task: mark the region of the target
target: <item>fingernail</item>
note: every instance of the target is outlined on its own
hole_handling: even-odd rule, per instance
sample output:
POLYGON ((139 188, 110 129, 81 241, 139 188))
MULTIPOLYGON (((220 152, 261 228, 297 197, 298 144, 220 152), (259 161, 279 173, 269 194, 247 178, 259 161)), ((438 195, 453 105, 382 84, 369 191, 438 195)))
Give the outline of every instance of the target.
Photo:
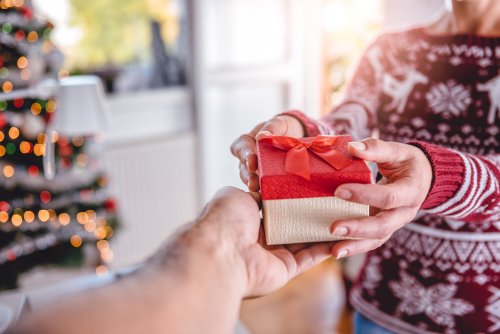
POLYGON ((366 150, 366 145, 364 143, 360 142, 349 142, 348 145, 354 148, 359 151, 363 151, 366 150))
POLYGON ((248 171, 250 170, 249 162, 250 161, 246 160, 245 165, 248 171))
POLYGON ((348 250, 343 250, 339 252, 336 259, 338 260, 347 256, 348 254, 348 250))
POLYGON ((352 198, 352 194, 349 190, 343 189, 337 189, 334 195, 339 198, 346 200, 348 200, 352 198))
POLYGON ((271 132, 267 131, 262 131, 260 132, 259 132, 257 136, 261 137, 262 136, 271 136, 272 134, 271 132))
POLYGON ((332 234, 335 236, 347 236, 349 232, 349 229, 346 227, 340 226, 342 227, 337 227, 333 232, 332 234))

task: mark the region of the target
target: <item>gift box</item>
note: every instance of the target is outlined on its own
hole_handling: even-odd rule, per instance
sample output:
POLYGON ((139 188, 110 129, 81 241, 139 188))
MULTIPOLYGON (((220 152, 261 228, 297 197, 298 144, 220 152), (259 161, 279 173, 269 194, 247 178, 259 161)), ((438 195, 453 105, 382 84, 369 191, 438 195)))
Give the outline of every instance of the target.
POLYGON ((348 183, 371 183, 371 173, 365 161, 355 158, 348 153, 347 146, 353 139, 349 136, 320 136, 312 138, 303 138, 299 139, 280 136, 270 136, 260 139, 257 144, 260 182, 266 240, 268 245, 288 244, 312 242, 332 241, 341 239, 330 234, 330 226, 335 220, 364 217, 369 215, 369 206, 346 201, 335 197, 334 193, 338 186, 348 183))

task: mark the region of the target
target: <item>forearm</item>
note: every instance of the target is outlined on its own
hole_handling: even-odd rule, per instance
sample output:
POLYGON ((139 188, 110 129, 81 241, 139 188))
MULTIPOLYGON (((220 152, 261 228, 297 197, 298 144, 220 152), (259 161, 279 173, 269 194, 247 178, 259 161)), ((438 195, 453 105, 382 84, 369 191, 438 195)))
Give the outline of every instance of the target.
POLYGON ((422 142, 411 143, 422 149, 427 156, 433 168, 433 183, 429 195, 421 207, 428 212, 448 218, 470 221, 483 221, 498 215, 498 204, 500 200, 500 192, 499 185, 500 171, 498 165, 498 156, 490 157, 471 155, 432 145, 422 142))
POLYGON ((201 243, 194 240, 192 234, 197 232, 190 231, 182 234, 151 260, 143 269, 108 286, 89 292, 73 296, 68 296, 65 300, 37 313, 19 329, 20 333, 157 333, 165 332, 172 333, 231 333, 237 321, 240 303, 244 293, 242 278, 237 275, 237 268, 232 268, 233 260, 226 258, 227 251, 210 241, 201 243))

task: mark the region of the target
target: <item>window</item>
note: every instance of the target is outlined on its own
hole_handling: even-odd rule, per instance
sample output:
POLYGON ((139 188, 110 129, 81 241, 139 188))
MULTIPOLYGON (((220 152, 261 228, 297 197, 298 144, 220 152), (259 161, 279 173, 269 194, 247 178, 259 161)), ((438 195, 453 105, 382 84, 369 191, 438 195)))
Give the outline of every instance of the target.
POLYGON ((164 87, 185 85, 186 81, 185 69, 188 40, 186 5, 185 0, 34 0, 37 11, 54 23, 53 40, 65 56, 64 68, 71 74, 95 74, 102 78, 109 93, 116 93, 146 90, 164 87))

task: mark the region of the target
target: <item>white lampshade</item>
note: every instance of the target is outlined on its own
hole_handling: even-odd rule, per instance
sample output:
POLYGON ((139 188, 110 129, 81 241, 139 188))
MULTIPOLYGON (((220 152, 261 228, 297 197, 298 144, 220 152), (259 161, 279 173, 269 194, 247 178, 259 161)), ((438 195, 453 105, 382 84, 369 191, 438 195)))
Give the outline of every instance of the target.
POLYGON ((89 135, 104 133, 109 124, 109 119, 103 87, 100 79, 95 76, 73 76, 63 79, 59 83, 59 89, 57 93, 58 100, 57 101, 58 106, 53 119, 50 125, 50 129, 66 136, 89 135))
MULTIPOLYGON (((47 137, 50 138, 54 130, 64 136, 79 136, 100 134, 104 132, 109 124, 108 111, 105 102, 104 90, 101 82, 99 78, 95 76, 71 76, 60 81, 57 93, 58 105, 54 117, 49 124, 47 128, 47 137)), ((53 179, 55 174, 54 145, 50 139, 46 146, 46 150, 43 161, 44 163, 44 173, 47 179, 53 179)))

